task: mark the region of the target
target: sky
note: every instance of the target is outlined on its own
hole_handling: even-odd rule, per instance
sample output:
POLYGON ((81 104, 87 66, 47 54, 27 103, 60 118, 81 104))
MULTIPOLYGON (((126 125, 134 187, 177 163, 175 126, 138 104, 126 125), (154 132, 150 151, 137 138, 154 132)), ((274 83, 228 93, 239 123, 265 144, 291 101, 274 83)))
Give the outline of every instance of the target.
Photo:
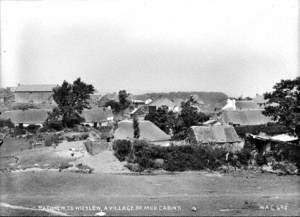
POLYGON ((85 82, 93 84, 100 92, 113 92, 124 89, 132 93, 179 91, 221 91, 231 96, 251 96, 271 90, 273 85, 280 80, 295 78, 299 73, 299 0, 159 0, 41 0, 15 1, 1 0, 1 86, 5 87, 20 84, 60 84, 63 80, 72 81, 80 76, 85 82))

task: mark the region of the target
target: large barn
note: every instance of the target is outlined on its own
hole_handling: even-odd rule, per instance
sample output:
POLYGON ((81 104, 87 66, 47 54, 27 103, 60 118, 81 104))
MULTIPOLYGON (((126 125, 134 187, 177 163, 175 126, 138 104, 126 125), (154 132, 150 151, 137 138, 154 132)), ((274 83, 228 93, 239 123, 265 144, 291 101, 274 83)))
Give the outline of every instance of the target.
POLYGON ((34 84, 36 85, 18 85, 15 90, 14 94, 15 98, 15 102, 20 103, 35 103, 37 104, 42 103, 46 103, 53 104, 54 102, 52 97, 53 93, 53 87, 54 89, 57 85, 48 84, 46 85, 40 85, 34 84))

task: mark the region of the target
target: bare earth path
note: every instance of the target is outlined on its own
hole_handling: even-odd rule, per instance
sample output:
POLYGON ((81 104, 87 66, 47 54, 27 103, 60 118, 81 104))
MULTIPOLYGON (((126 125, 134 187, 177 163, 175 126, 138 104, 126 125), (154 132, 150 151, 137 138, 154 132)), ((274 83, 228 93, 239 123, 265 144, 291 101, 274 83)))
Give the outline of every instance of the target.
MULTIPOLYGON (((201 172, 187 172, 170 175, 135 175, 99 173, 91 174, 81 174, 66 172, 46 172, 33 172, 1 174, 1 202, 7 206, 0 206, 1 215, 36 214, 36 211, 9 208, 7 205, 36 209, 57 207, 59 212, 70 215, 93 215, 103 209, 107 215, 255 215, 300 215, 300 190, 300 176, 278 176, 269 174, 253 173, 229 175, 224 175, 201 172), (192 207, 197 208, 193 212, 192 207)), ((39 215, 54 215, 50 212, 40 212, 39 215)))

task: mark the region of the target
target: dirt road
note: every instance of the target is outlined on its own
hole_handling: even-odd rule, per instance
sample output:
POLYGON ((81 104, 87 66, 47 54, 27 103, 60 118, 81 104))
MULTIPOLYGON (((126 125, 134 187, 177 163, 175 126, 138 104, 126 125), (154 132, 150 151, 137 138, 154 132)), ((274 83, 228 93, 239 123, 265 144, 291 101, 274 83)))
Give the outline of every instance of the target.
MULTIPOLYGON (((204 172, 187 172, 170 175, 150 175, 102 174, 81 174, 66 172, 27 172, 25 173, 17 173, 1 174, 1 202, 0 209, 2 215, 36 214, 38 209, 52 209, 56 207, 55 211, 70 215, 94 215, 101 210, 108 215, 255 215, 300 215, 300 176, 278 176, 269 174, 253 173, 229 175, 223 175, 204 172), (12 208, 8 206, 17 206, 18 208, 12 208)), ((39 215, 53 215, 53 213, 42 211, 39 215)))

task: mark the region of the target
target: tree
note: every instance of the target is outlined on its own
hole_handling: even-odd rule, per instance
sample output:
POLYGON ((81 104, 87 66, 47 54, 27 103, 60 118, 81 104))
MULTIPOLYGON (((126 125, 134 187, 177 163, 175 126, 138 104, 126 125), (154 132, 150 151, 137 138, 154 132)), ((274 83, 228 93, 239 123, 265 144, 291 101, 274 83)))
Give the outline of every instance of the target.
POLYGON ((110 106, 113 112, 115 113, 119 113, 120 111, 120 107, 119 103, 113 100, 109 100, 109 101, 105 103, 105 107, 106 107, 110 106))
POLYGON ((182 109, 180 114, 176 120, 175 123, 173 130, 174 134, 173 138, 176 139, 185 139, 187 135, 187 130, 192 126, 197 125, 202 122, 207 121, 210 117, 203 113, 198 111, 197 105, 197 101, 191 96, 186 102, 182 102, 181 105, 182 109))
POLYGON ((109 100, 109 101, 105 103, 105 107, 110 106, 115 114, 122 112, 130 106, 130 101, 128 99, 129 94, 125 91, 127 90, 120 90, 118 96, 119 101, 118 102, 114 100, 109 100))
POLYGON ((122 111, 129 107, 130 103, 131 102, 127 99, 129 95, 126 91, 127 90, 120 90, 119 93, 118 98, 119 96, 119 102, 120 110, 122 110, 122 111))
POLYGON ((266 116, 270 116, 273 120, 281 124, 285 125, 292 134, 299 134, 300 116, 300 76, 293 80, 289 79, 280 81, 273 86, 273 92, 265 92, 264 97, 267 101, 265 104, 265 109, 263 112, 266 116))
POLYGON ((137 139, 140 137, 140 131, 138 119, 135 115, 133 118, 133 126, 134 134, 134 138, 137 139))
POLYGON ((156 125, 162 130, 166 133, 169 134, 173 129, 175 124, 176 116, 174 112, 172 111, 168 111, 168 107, 164 106, 160 107, 155 111, 155 112, 147 114, 145 117, 145 120, 148 120, 152 122, 156 125))
POLYGON ((185 139, 187 133, 187 129, 193 125, 197 125, 201 122, 204 122, 210 118, 202 112, 198 112, 197 103, 192 96, 186 102, 182 102, 182 109, 180 114, 178 115, 172 111, 168 111, 168 108, 163 106, 157 109, 154 113, 150 113, 146 115, 145 120, 149 120, 158 126, 162 130, 168 134, 172 133, 174 139, 185 139))
POLYGON ((203 122, 209 119, 209 117, 203 113, 202 112, 198 112, 198 108, 195 106, 197 103, 192 96, 185 102, 182 102, 181 106, 182 108, 180 115, 181 118, 185 127, 188 128, 191 126, 199 124, 199 122, 203 122))
POLYGON ((75 124, 79 123, 83 120, 80 115, 85 108, 90 108, 89 102, 90 94, 94 93, 95 89, 94 89, 93 85, 82 82, 80 78, 77 78, 72 84, 65 81, 59 86, 53 89, 54 95, 53 93, 53 98, 57 105, 57 109, 56 113, 58 112, 62 118, 62 122, 64 127, 71 127, 75 124))

